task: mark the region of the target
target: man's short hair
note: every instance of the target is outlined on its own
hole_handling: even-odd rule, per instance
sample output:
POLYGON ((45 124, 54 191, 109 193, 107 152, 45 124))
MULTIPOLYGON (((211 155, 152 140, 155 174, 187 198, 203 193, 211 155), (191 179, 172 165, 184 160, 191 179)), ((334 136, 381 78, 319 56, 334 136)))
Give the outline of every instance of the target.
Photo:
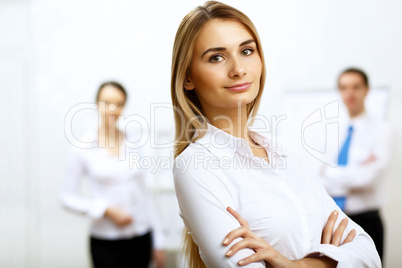
POLYGON ((347 73, 355 73, 360 75, 363 79, 363 81, 368 88, 369 84, 369 80, 367 74, 362 70, 358 68, 352 67, 345 69, 338 77, 338 85, 340 80, 341 76, 347 73))

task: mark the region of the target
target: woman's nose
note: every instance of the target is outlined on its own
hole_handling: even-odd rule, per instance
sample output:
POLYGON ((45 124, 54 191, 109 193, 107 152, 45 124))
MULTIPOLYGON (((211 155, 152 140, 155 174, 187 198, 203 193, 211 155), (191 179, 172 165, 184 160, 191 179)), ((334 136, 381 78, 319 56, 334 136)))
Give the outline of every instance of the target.
POLYGON ((229 72, 229 76, 232 78, 239 78, 243 77, 246 73, 246 70, 241 59, 235 58, 233 58, 231 64, 231 68, 229 72))

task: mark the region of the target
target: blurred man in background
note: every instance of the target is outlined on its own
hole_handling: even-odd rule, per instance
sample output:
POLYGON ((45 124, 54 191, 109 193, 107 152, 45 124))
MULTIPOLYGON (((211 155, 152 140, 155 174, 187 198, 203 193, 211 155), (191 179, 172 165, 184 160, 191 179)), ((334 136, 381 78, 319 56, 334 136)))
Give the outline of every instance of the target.
POLYGON ((384 173, 391 158, 392 140, 392 133, 388 124, 366 113, 365 104, 365 99, 369 91, 369 80, 364 71, 356 68, 350 68, 343 71, 338 78, 338 89, 343 102, 347 109, 349 117, 345 122, 340 122, 339 136, 340 146, 338 156, 334 156, 334 160, 337 160, 337 167, 333 168, 324 165, 321 171, 322 183, 338 205, 349 217, 363 228, 372 238, 382 259, 383 255, 384 229, 380 213, 380 208, 383 202, 384 173))

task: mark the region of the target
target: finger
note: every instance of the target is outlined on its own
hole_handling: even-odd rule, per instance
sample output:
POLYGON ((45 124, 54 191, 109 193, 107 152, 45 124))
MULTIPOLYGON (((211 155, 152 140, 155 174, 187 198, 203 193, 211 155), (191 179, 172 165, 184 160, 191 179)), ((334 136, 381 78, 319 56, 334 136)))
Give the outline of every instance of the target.
POLYGON ((267 243, 256 239, 250 238, 246 238, 236 243, 227 251, 226 256, 230 257, 238 251, 242 249, 247 248, 252 249, 256 251, 265 248, 270 248, 270 245, 267 243))
POLYGON ((127 217, 122 221, 127 224, 128 224, 132 222, 132 218, 131 217, 127 217))
POLYGON ((266 250, 266 252, 262 252, 260 251, 253 254, 243 259, 238 262, 238 265, 243 266, 251 263, 260 261, 265 259, 266 255, 270 254, 267 252, 270 250, 266 250))
POLYGON ((345 239, 343 243, 344 244, 351 242, 352 242, 356 235, 356 230, 354 229, 352 229, 349 233, 347 237, 345 239))
POLYGON ((346 228, 348 223, 348 219, 347 218, 343 218, 341 222, 338 227, 334 233, 333 237, 332 238, 331 244, 337 246, 341 245, 340 244, 341 239, 346 228))
POLYGON ((276 250, 271 247, 261 250, 260 250, 253 254, 239 261, 238 264, 241 266, 260 261, 264 261, 265 264, 267 268, 270 267, 291 267, 291 261, 282 255, 277 252, 276 250))
POLYGON ((324 227, 322 234, 321 244, 329 244, 331 243, 334 225, 337 219, 338 215, 338 211, 336 210, 334 210, 329 217, 327 222, 325 226, 324 227))
POLYGON ((251 241, 247 241, 247 239, 244 239, 236 243, 227 251, 225 255, 228 257, 232 256, 233 255, 238 251, 241 249, 250 247, 249 246, 250 242, 251 241))
POLYGON ((239 237, 243 237, 244 238, 246 237, 248 232, 250 230, 244 227, 240 227, 232 231, 224 238, 222 243, 225 245, 226 245, 230 244, 233 240, 239 237))
POLYGON ((236 218, 238 222, 239 222, 241 226, 248 226, 248 222, 236 211, 230 207, 227 207, 227 211, 236 218))

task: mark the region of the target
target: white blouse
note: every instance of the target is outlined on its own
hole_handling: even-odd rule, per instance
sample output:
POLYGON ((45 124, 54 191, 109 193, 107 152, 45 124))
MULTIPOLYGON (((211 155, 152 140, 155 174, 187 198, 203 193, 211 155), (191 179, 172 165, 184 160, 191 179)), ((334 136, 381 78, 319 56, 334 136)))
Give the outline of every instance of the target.
MULTIPOLYGON (((96 238, 113 240, 133 237, 143 235, 150 231, 153 231, 153 247, 160 249, 163 245, 163 237, 157 219, 152 202, 152 196, 147 186, 146 181, 152 173, 148 170, 142 169, 133 163, 131 154, 135 154, 135 158, 145 156, 143 148, 135 149, 131 149, 127 144, 127 138, 125 141, 122 145, 119 156, 113 155, 104 149, 99 147, 91 148, 74 148, 70 158, 60 198, 62 205, 67 208, 79 213, 85 214, 91 217, 92 222, 91 227, 91 235, 96 238), (105 210, 109 206, 116 206, 123 210, 131 216, 133 220, 131 224, 120 228, 109 219, 104 217, 105 210), (85 197, 82 193, 81 179, 88 178, 89 196, 85 197)), ((136 139, 129 138, 128 141, 136 139)))
MULTIPOLYGON (((230 247, 240 239, 235 240, 228 246, 223 246, 222 242, 227 233, 241 226, 236 219, 225 210, 229 206, 236 210, 247 220, 252 231, 271 245, 280 253, 292 260, 300 259, 308 255, 325 255, 339 262, 337 267, 381 267, 381 262, 372 240, 361 227, 350 220, 342 239, 355 227, 357 234, 353 241, 339 247, 320 243, 323 228, 330 214, 336 209, 340 213, 336 225, 346 216, 338 207, 319 182, 310 178, 300 166, 291 153, 279 146, 275 146, 276 141, 251 129, 250 137, 267 151, 270 163, 259 157, 255 157, 246 141, 228 134, 208 124, 208 129, 203 137, 191 144, 175 159, 173 172, 176 192, 180 208, 180 214, 195 243, 199 246, 200 254, 207 267, 238 267, 237 262, 255 252, 250 249, 244 249, 229 257, 224 256, 230 247)), ((246 267, 266 267, 262 260, 261 262, 250 264, 246 267)))

